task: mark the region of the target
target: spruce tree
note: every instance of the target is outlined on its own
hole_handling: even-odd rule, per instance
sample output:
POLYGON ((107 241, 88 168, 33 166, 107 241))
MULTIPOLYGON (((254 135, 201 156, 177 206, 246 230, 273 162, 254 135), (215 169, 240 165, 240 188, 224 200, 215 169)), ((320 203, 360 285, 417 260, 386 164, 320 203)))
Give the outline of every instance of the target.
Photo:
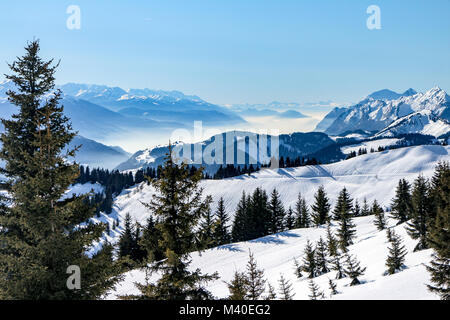
POLYGON ((303 271, 307 273, 309 278, 313 278, 316 277, 317 273, 317 269, 315 255, 315 251, 312 246, 312 245, 308 239, 304 250, 304 254, 302 270, 303 271))
POLYGON ((361 216, 367 216, 371 215, 371 211, 370 209, 366 198, 364 198, 363 203, 363 205, 361 209, 361 216))
POLYGON ((224 203, 224 199, 220 197, 218 204, 217 209, 215 214, 217 222, 216 227, 214 233, 214 238, 218 245, 222 245, 227 244, 231 242, 231 236, 228 230, 228 226, 229 218, 228 214, 226 213, 226 209, 224 203))
POLYGON ((316 246, 315 255, 316 262, 315 263, 317 268, 318 274, 322 274, 327 273, 329 272, 327 256, 327 248, 326 244, 323 240, 321 236, 316 246))
POLYGON ((316 226, 322 225, 330 221, 329 213, 330 209, 330 205, 323 186, 320 186, 317 192, 314 197, 315 198, 315 202, 312 206, 312 212, 313 210, 312 217, 313 221, 316 226))
POLYGON ((275 289, 269 282, 268 284, 268 294, 265 299, 266 300, 276 300, 277 298, 276 291, 275 293, 275 289))
POLYGON ((212 198, 209 194, 205 200, 205 208, 200 224, 200 247, 208 249, 213 247, 217 244, 216 239, 214 236, 217 224, 217 222, 212 212, 211 207, 212 198))
POLYGON ((391 247, 388 248, 389 254, 386 261, 386 265, 388 269, 386 272, 390 275, 402 270, 404 266, 405 257, 407 252, 405 248, 402 244, 402 241, 399 235, 395 234, 395 232, 391 232, 391 247))
POLYGON ((0 197, 0 299, 15 299, 19 300, 36 299, 98 299, 114 286, 118 279, 119 267, 112 261, 113 247, 107 243, 103 244, 101 249, 92 255, 88 255, 86 250, 100 240, 105 230, 105 224, 96 224, 91 220, 95 215, 95 207, 91 205, 87 195, 66 195, 69 186, 75 183, 79 173, 79 166, 72 161, 78 148, 69 149, 68 145, 76 134, 64 112, 63 106, 59 105, 62 95, 61 91, 55 89, 55 74, 58 64, 54 65, 53 60, 45 61, 39 56, 40 46, 38 40, 30 42, 25 48, 27 53, 8 66, 13 74, 5 76, 14 83, 15 89, 7 91, 8 101, 18 109, 10 120, 2 119, 4 130, 0 137, 1 144, 0 157, 2 161, 0 189, 5 191, 0 197), (70 290, 67 285, 69 266, 79 266, 82 288, 70 290))
POLYGON ((152 263, 152 262, 161 260, 165 257, 162 251, 162 248, 159 247, 158 242, 162 236, 159 228, 157 228, 158 221, 156 220, 150 215, 147 221, 145 228, 143 228, 142 236, 139 240, 139 245, 145 253, 144 257, 147 263, 152 263))
POLYGON ((407 227, 408 234, 414 239, 420 239, 414 250, 415 251, 423 250, 428 248, 428 236, 430 220, 430 215, 432 211, 431 199, 429 191, 428 181, 421 175, 414 182, 412 197, 412 205, 411 220, 408 222, 407 227))
POLYGON ((434 199, 436 211, 436 217, 430 227, 429 243, 431 248, 433 248, 433 258, 430 264, 427 268, 431 275, 431 280, 433 284, 428 285, 429 290, 439 295, 444 300, 450 300, 450 164, 447 162, 442 162, 437 165, 434 176, 432 178, 432 188, 431 193, 434 199))
POLYGON ((338 241, 331 230, 330 224, 328 224, 327 227, 327 244, 329 255, 332 257, 336 256, 338 253, 338 241))
POLYGON ((245 274, 240 272, 236 271, 232 280, 230 283, 226 283, 230 292, 230 294, 228 298, 230 300, 244 300, 246 299, 248 294, 247 289, 247 278, 245 274))
POLYGON ((301 273, 303 269, 302 270, 302 265, 300 264, 296 258, 294 258, 294 272, 297 278, 299 278, 299 279, 303 277, 302 273, 301 273))
POLYGON ((347 198, 346 193, 343 189, 342 196, 343 202, 340 213, 340 218, 338 221, 338 226, 337 235, 339 248, 343 251, 346 251, 348 246, 353 244, 353 241, 355 237, 356 232, 355 228, 357 228, 353 222, 351 208, 344 204, 348 200, 344 200, 347 198))
POLYGON ((250 204, 249 209, 249 225, 245 231, 247 236, 246 240, 259 238, 268 235, 270 231, 271 225, 271 213, 269 209, 268 201, 268 197, 265 190, 261 188, 256 188, 252 195, 250 204))
POLYGON ((299 192, 298 196, 297 201, 295 205, 295 217, 296 215, 295 223, 295 227, 298 228, 308 228, 310 225, 310 216, 308 207, 305 200, 299 192))
POLYGON ((346 277, 345 271, 343 266, 341 262, 342 260, 342 256, 338 251, 336 255, 332 257, 332 270, 335 271, 336 271, 336 279, 341 279, 345 277, 346 277))
POLYGON ((386 229, 386 224, 387 224, 385 216, 384 211, 375 199, 373 203, 371 210, 373 216, 374 214, 374 224, 377 228, 377 230, 381 231, 385 229, 386 229))
POLYGON ((247 272, 246 276, 247 280, 247 286, 246 288, 247 294, 246 298, 249 300, 259 300, 262 294, 265 290, 265 284, 266 280, 264 278, 264 272, 262 269, 258 269, 258 267, 253 255, 250 251, 249 254, 249 260, 247 264, 247 272))
POLYGON ((330 295, 333 296, 331 295, 336 295, 340 292, 337 291, 337 286, 330 278, 329 281, 329 286, 331 293, 330 295))
POLYGON ((343 215, 347 216, 351 216, 353 212, 353 206, 352 204, 353 200, 350 196, 345 186, 339 194, 336 205, 333 212, 333 218, 336 220, 341 220, 343 215))
POLYGON ((352 280, 350 284, 350 286, 358 285, 362 282, 357 278, 363 275, 366 269, 367 268, 362 268, 360 267, 360 263, 353 257, 348 254, 346 256, 346 264, 344 268, 344 271, 347 276, 352 280))
POLYGON ((125 217, 124 224, 124 231, 122 232, 118 242, 118 244, 119 252, 118 250, 119 257, 130 257, 134 248, 135 240, 134 235, 134 231, 130 214, 128 213, 127 212, 125 217))
POLYGON ((361 213, 361 209, 359 203, 357 199, 355 199, 353 207, 353 211, 352 213, 354 217, 358 217, 362 215, 361 213))
POLYGON ((311 292, 309 296, 310 300, 314 300, 323 299, 324 297, 324 293, 321 291, 320 290, 319 286, 311 279, 309 282, 309 286, 310 292, 311 292))
POLYGON ((295 294, 292 294, 292 284, 288 281, 290 280, 286 280, 283 275, 280 276, 279 285, 279 293, 281 298, 279 299, 284 300, 292 300, 295 294))
POLYGON ((404 179, 400 179, 398 185, 396 189, 396 193, 391 205, 392 209, 391 214, 392 218, 397 219, 399 224, 403 223, 407 221, 411 215, 412 205, 410 190, 410 184, 404 179))
POLYGON ((150 202, 144 204, 159 220, 156 226, 161 234, 158 244, 158 248, 164 255, 164 259, 150 264, 145 269, 151 273, 158 273, 161 277, 154 283, 136 284, 141 293, 140 295, 127 297, 131 298, 157 300, 200 300, 212 298, 211 294, 204 288, 204 284, 217 278, 216 274, 210 275, 202 274, 199 269, 193 271, 189 270, 190 260, 190 253, 200 249, 198 240, 199 236, 196 230, 199 226, 199 221, 208 209, 208 202, 202 199, 202 190, 198 185, 202 177, 202 169, 198 170, 193 174, 185 163, 176 164, 172 155, 172 147, 169 143, 169 149, 163 166, 160 171, 160 179, 152 180, 152 184, 156 191, 150 202))
POLYGON ((291 207, 290 206, 287 212, 284 224, 284 229, 286 230, 290 230, 294 229, 295 222, 294 215, 293 211, 291 207))
POLYGON ((268 208, 270 217, 270 224, 268 232, 272 234, 278 233, 284 230, 284 226, 285 210, 281 201, 278 191, 274 189, 271 194, 271 198, 268 204, 268 208))
POLYGON ((236 242, 248 240, 246 232, 246 227, 248 226, 249 214, 249 202, 245 193, 245 191, 243 191, 241 198, 237 206, 235 213, 232 229, 232 241, 236 242))

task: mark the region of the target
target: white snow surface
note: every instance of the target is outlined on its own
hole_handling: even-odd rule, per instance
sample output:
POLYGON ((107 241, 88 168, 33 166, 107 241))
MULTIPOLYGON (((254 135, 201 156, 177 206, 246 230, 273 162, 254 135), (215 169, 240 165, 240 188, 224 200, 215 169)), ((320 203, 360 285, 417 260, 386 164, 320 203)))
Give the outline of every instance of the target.
MULTIPOLYGON (((243 191, 250 194, 257 187, 261 187, 270 193, 275 187, 279 192, 285 207, 293 206, 300 191, 310 205, 314 194, 322 184, 333 204, 340 190, 345 186, 353 197, 361 202, 366 197, 370 204, 375 198, 383 207, 389 207, 399 179, 404 178, 411 182, 420 174, 430 178, 438 161, 450 161, 450 146, 415 146, 368 154, 333 164, 274 170, 266 169, 251 175, 221 180, 206 180, 201 183, 205 195, 211 194, 216 204, 220 197, 224 197, 227 212, 233 217, 234 211, 243 191)), ((357 238, 354 245, 350 246, 350 253, 356 255, 362 266, 367 268, 362 285, 349 287, 349 279, 336 280, 340 293, 332 299, 438 299, 425 288, 430 279, 424 265, 430 261, 431 250, 412 253, 416 242, 407 235, 403 225, 395 227, 396 232, 401 235, 407 248, 406 269, 399 273, 391 276, 383 276, 388 245, 385 232, 378 232, 373 224, 373 217, 363 217, 354 219, 357 226, 357 238)), ((224 281, 230 281, 235 270, 244 271, 249 249, 253 252, 259 266, 265 270, 266 277, 274 287, 278 287, 278 280, 281 273, 292 282, 296 299, 308 299, 309 290, 307 279, 295 279, 293 259, 301 260, 306 240, 316 241, 325 234, 325 228, 309 228, 289 231, 246 242, 231 244, 208 250, 202 253, 193 253, 191 269, 199 268, 206 273, 218 272, 221 278, 207 286, 216 297, 223 298, 229 294, 224 281)), ((133 219, 141 223, 145 222, 150 213, 140 202, 149 202, 154 191, 153 187, 143 184, 125 191, 116 198, 112 214, 105 219, 119 218, 121 224, 126 213, 130 213, 133 219)), ((127 273, 125 278, 107 298, 114 299, 121 295, 137 293, 134 282, 143 282, 146 274, 139 269, 127 273)), ((329 299, 328 278, 334 279, 336 275, 332 272, 314 279, 329 299)), ((115 242, 120 231, 120 227, 107 238, 111 242, 115 242)), ((157 275, 152 275, 151 281, 157 280, 157 275)), ((395 221, 389 220, 390 225, 395 225, 395 221)))

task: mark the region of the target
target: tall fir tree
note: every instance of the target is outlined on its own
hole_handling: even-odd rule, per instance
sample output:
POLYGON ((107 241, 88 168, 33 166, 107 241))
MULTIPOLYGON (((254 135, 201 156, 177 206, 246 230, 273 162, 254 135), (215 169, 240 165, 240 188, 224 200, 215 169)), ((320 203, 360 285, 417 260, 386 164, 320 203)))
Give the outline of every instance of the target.
POLYGON ((352 213, 354 217, 358 217, 362 215, 361 212, 361 207, 360 207, 358 199, 355 199, 353 207, 353 211, 352 213))
POLYGON ((25 48, 26 54, 8 66, 13 74, 6 75, 6 79, 11 80, 16 89, 7 91, 8 101, 19 109, 9 120, 2 119, 4 130, 0 137, 1 144, 0 157, 2 161, 0 189, 5 191, 0 197, 0 299, 16 299, 20 300, 33 299, 97 299, 113 287, 119 278, 119 266, 112 261, 113 247, 104 243, 101 249, 91 256, 87 255, 86 249, 99 241, 105 229, 105 224, 95 224, 89 219, 95 216, 95 207, 91 205, 87 195, 78 195, 64 196, 69 186, 75 182, 79 172, 79 166, 72 161, 78 148, 69 149, 68 145, 75 135, 60 103, 62 92, 55 89, 55 74, 58 64, 54 65, 53 60, 45 61, 39 56, 40 42, 36 40, 29 43, 25 48), (82 280, 80 289, 69 289, 67 285, 69 266, 78 266, 82 280))
POLYGON ((271 194, 270 200, 268 204, 268 209, 270 217, 270 223, 268 231, 269 233, 274 234, 283 231, 284 229, 285 210, 281 201, 278 191, 274 189, 271 194))
POLYGON ((286 280, 283 275, 281 275, 279 281, 279 289, 280 299, 283 300, 292 300, 295 294, 292 293, 292 284, 288 281, 290 280, 286 280))
POLYGON ((390 275, 402 270, 405 266, 404 265, 405 257, 407 252, 405 248, 402 243, 401 237, 392 230, 391 237, 391 246, 388 248, 389 252, 386 262, 387 269, 386 273, 390 275))
POLYGON ((136 241, 135 237, 133 225, 130 214, 128 213, 127 212, 125 217, 124 224, 124 230, 121 234, 118 243, 118 253, 119 257, 131 257, 132 253, 133 249, 134 251, 136 241))
POLYGON ((396 191, 395 196, 392 201, 391 208, 392 208, 391 213, 392 218, 397 219, 399 224, 406 222, 410 218, 412 209, 412 205, 410 189, 410 184, 404 179, 400 179, 396 191))
POLYGON ((432 178, 432 188, 431 193, 435 203, 436 217, 430 226, 429 245, 434 250, 432 260, 427 268, 431 275, 432 284, 428 285, 429 290, 439 295, 444 300, 450 300, 450 164, 447 162, 442 162, 437 165, 434 176, 432 178))
POLYGON ((312 206, 312 212, 313 210, 312 217, 313 221, 316 226, 322 225, 330 221, 329 213, 330 209, 329 199, 328 198, 325 191, 323 186, 320 186, 317 192, 314 197, 315 198, 315 202, 312 206))
POLYGON ((332 268, 330 268, 334 271, 336 271, 336 279, 341 279, 345 277, 347 277, 346 276, 343 264, 342 263, 342 255, 338 251, 336 255, 332 257, 332 268))
POLYGON ((241 197, 236 209, 231 233, 233 242, 236 242, 248 240, 246 233, 246 228, 249 224, 248 219, 249 221, 249 202, 244 190, 241 197))
POLYGON ((227 244, 231 242, 231 236, 228 230, 228 223, 230 218, 229 217, 226 211, 224 200, 223 198, 220 198, 218 204, 217 209, 215 214, 217 222, 216 227, 214 233, 214 238, 218 245, 222 245, 227 244))
POLYGON ((165 163, 161 169, 159 179, 152 180, 152 184, 156 191, 150 202, 144 204, 159 220, 156 226, 161 234, 158 244, 159 249, 164 255, 164 259, 153 263, 145 267, 148 272, 157 273, 161 276, 155 283, 135 284, 142 294, 135 296, 130 296, 125 298, 160 300, 200 300, 213 298, 210 292, 205 289, 204 284, 217 278, 216 274, 202 274, 199 268, 193 271, 189 270, 191 252, 201 249, 198 232, 199 221, 208 209, 209 204, 207 200, 202 200, 202 189, 198 186, 202 176, 202 170, 197 170, 193 175, 185 163, 179 164, 175 163, 172 153, 172 147, 169 142, 169 149, 165 159, 165 163))
POLYGON ((247 300, 259 300, 262 294, 265 290, 265 285, 266 281, 264 278, 264 271, 258 268, 256 260, 251 252, 249 252, 249 260, 247 264, 247 272, 246 276, 247 280, 247 286, 246 290, 247 294, 247 300))
POLYGON ((372 215, 374 215, 374 224, 377 228, 377 230, 381 231, 387 228, 387 223, 384 211, 380 205, 378 204, 377 200, 374 200, 371 210, 372 215))
POLYGON ((347 216, 351 216, 353 212, 353 199, 351 199, 350 195, 345 187, 344 187, 341 192, 340 192, 337 200, 336 205, 333 211, 333 218, 336 220, 341 220, 343 215, 347 216))
POLYGON ((366 198, 364 198, 363 203, 363 205, 361 209, 361 216, 369 216, 371 213, 371 211, 366 198))
POLYGON ((317 268, 315 256, 315 251, 310 241, 308 239, 304 250, 304 254, 302 270, 303 271, 307 274, 309 278, 313 278, 317 276, 317 268))
POLYGON ((407 227, 408 234, 414 239, 419 239, 418 243, 414 249, 414 252, 428 248, 428 237, 430 221, 430 217, 433 208, 432 207, 429 186, 428 182, 421 174, 414 182, 412 194, 412 205, 411 220, 408 222, 407 227))
POLYGON ((310 215, 308 207, 305 200, 299 192, 298 197, 295 206, 295 217, 296 215, 295 223, 295 227, 298 228, 306 228, 310 227, 310 215))
POLYGON ((249 219, 249 224, 246 230, 247 240, 254 239, 265 236, 269 234, 271 217, 271 213, 269 209, 268 202, 268 197, 266 191, 259 187, 257 187, 252 195, 250 204, 249 209, 250 218, 249 219))
POLYGON ((295 224, 295 220, 293 211, 291 207, 288 208, 285 218, 284 227, 285 230, 290 230, 294 229, 295 224))
POLYGON ((331 227, 329 223, 327 226, 327 244, 329 255, 332 257, 336 256, 338 253, 338 241, 335 237, 331 229, 331 227))
POLYGON ((315 253, 316 258, 315 256, 316 261, 315 263, 317 268, 318 274, 324 274, 329 272, 330 271, 328 267, 327 248, 325 241, 323 241, 322 237, 320 237, 318 242, 317 243, 315 253))
POLYGON ((200 247, 207 249, 216 246, 217 242, 214 236, 217 225, 217 221, 214 216, 211 209, 212 198, 209 194, 205 200, 206 207, 203 213, 200 223, 200 236, 199 234, 200 247))
POLYGON ((346 251, 348 246, 352 245, 353 241, 356 236, 356 227, 353 221, 351 207, 348 207, 347 201, 350 201, 351 205, 352 200, 348 198, 345 187, 340 197, 341 197, 342 204, 340 210, 340 217, 338 220, 338 225, 337 236, 339 248, 343 251, 346 251))

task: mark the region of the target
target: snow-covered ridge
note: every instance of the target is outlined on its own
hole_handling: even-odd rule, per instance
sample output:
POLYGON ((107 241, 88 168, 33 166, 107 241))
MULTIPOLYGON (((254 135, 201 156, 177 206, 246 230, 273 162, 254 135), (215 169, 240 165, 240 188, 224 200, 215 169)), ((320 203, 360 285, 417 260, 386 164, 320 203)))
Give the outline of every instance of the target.
POLYGON ((412 90, 408 90, 404 94, 397 98, 394 93, 382 91, 369 96, 357 104, 346 109, 334 110, 335 115, 328 117, 332 121, 324 131, 329 134, 339 134, 346 131, 365 130, 380 132, 395 122, 411 114, 418 113, 428 118, 422 126, 408 125, 403 126, 401 133, 416 133, 440 135, 450 131, 450 125, 444 121, 450 121, 450 98, 446 92, 437 86, 424 93, 416 93, 412 90), (443 120, 437 124, 433 124, 439 120, 443 120), (427 125, 432 122, 432 125, 427 125))

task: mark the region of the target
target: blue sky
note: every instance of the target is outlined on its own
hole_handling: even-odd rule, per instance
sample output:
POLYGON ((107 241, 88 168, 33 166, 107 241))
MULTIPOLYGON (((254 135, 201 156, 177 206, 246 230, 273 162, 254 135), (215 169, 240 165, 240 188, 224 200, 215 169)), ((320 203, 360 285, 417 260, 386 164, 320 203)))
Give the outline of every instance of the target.
POLYGON ((410 87, 422 91, 437 85, 448 91, 450 87, 450 0, 421 1, 335 0, 302 1, 298 0, 179 0, 142 1, 135 0, 83 1, 73 0, 69 1, 53 0, 27 1, 18 0, 0 2, 0 74, 9 72, 6 64, 22 53, 26 40, 40 38, 44 57, 61 58, 61 66, 57 75, 57 83, 75 82, 92 83, 138 88, 145 87, 168 90, 177 89, 189 94, 195 94, 209 101, 222 104, 243 103, 266 103, 274 100, 303 102, 332 100, 339 102, 353 102, 373 91, 385 88, 402 91, 410 87), (67 7, 72 4, 81 7, 81 30, 66 29, 67 7), (367 30, 366 23, 368 16, 366 10, 369 5, 378 5, 381 10, 381 30, 367 30))

